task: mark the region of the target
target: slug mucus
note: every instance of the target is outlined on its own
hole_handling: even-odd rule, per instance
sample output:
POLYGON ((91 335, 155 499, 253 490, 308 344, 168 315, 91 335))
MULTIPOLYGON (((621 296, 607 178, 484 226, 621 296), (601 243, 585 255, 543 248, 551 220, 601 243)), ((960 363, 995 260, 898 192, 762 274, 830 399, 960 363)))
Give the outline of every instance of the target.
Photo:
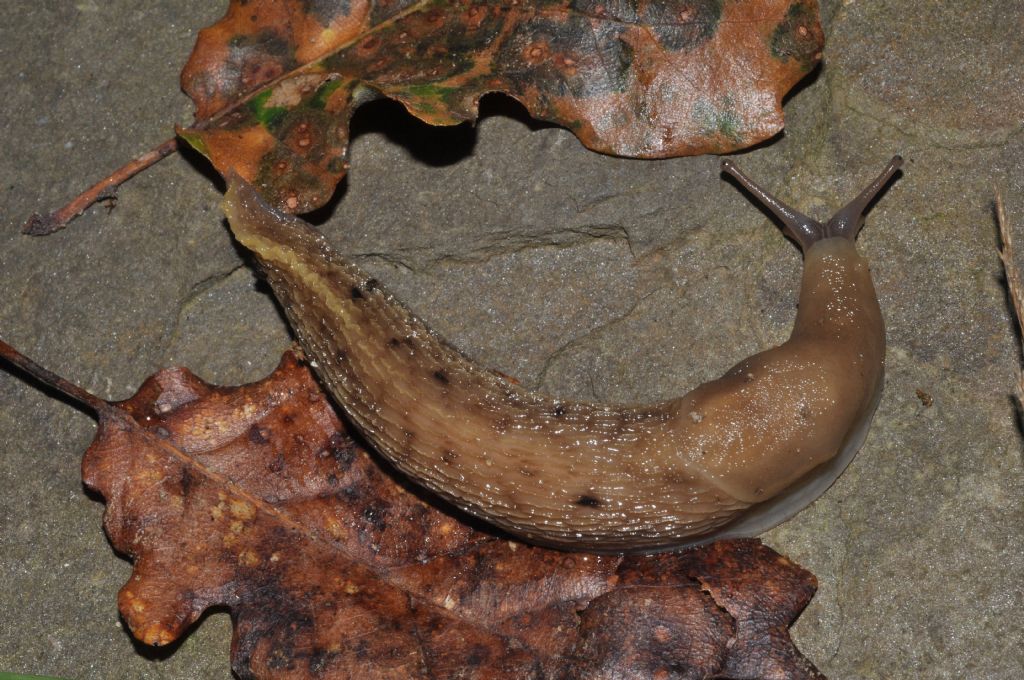
POLYGON ((776 216, 803 251, 804 264, 797 315, 788 341, 741 361, 723 375, 678 398, 650 405, 610 405, 562 400, 534 393, 476 364, 437 335, 369 275, 334 251, 322 236, 302 220, 270 209, 252 186, 233 176, 223 205, 236 239, 252 251, 325 387, 370 444, 411 479, 470 514, 531 542, 558 548, 608 552, 671 550, 722 538, 755 535, 786 520, 823 493, 844 470, 864 440, 883 387, 885 329, 867 263, 853 243, 863 223, 865 210, 902 164, 898 155, 868 187, 824 224, 802 214, 765 192, 727 159, 721 167, 776 216))

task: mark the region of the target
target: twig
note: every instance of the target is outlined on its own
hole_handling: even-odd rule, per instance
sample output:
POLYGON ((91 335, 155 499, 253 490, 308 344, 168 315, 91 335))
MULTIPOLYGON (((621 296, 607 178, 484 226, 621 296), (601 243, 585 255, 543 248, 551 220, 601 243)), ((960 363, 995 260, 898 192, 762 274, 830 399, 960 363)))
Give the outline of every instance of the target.
POLYGON ((99 414, 110 408, 109 403, 102 399, 92 394, 83 388, 49 371, 33 361, 5 342, 0 339, 0 360, 5 360, 45 385, 61 392, 74 401, 87 407, 99 414))
MULTIPOLYGON (((1020 272, 1015 263, 1013 240, 1009 226, 1007 222, 1003 200, 1001 194, 997 188, 996 192, 996 216, 1002 244, 999 254, 1005 273, 1010 296, 1013 306, 1017 326, 1022 339, 1024 339, 1024 290, 1021 283, 1020 272)), ((1019 408, 1024 412, 1024 344, 1022 344, 1022 361, 1018 362, 1017 375, 1016 397, 1019 408)))
POLYGON ((31 215, 21 229, 24 234, 39 236, 47 235, 60 230, 96 202, 111 197, 118 186, 136 174, 150 167, 159 161, 178 150, 178 137, 172 137, 146 153, 123 166, 79 195, 62 208, 44 216, 37 213, 31 215))

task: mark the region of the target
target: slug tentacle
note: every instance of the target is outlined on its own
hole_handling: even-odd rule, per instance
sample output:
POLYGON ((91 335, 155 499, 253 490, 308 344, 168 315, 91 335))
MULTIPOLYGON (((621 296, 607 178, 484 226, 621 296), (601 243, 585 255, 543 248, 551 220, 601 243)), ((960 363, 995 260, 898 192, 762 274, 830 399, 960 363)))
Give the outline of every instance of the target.
POLYGON ((792 208, 762 188, 747 176, 730 160, 724 159, 721 164, 721 169, 735 179, 783 222, 785 230, 800 246, 805 253, 811 245, 825 238, 843 237, 853 241, 863 226, 864 212, 902 165, 903 159, 898 155, 892 158, 890 162, 877 178, 849 203, 834 214, 828 222, 824 224, 792 208))
POLYGON ((862 226, 865 213, 870 203, 874 200, 903 164, 902 156, 896 155, 874 181, 869 185, 853 200, 834 214, 827 224, 825 230, 827 236, 842 236, 854 241, 862 226))
POLYGON ((334 252, 320 235, 302 221, 269 208, 251 185, 231 176, 224 208, 237 239, 253 252, 326 388, 371 444, 405 474, 457 506, 530 541, 558 547, 602 551, 645 551, 673 548, 729 536, 754 535, 790 517, 823 492, 842 471, 861 444, 881 392, 884 355, 884 327, 866 262, 857 253, 853 240, 863 210, 896 169, 888 170, 836 217, 843 238, 832 238, 821 224, 777 201, 726 161, 723 167, 776 213, 805 250, 799 309, 789 341, 745 359, 722 376, 676 399, 647 406, 610 405, 555 399, 531 392, 477 365, 434 333, 373 278, 334 252))
POLYGON ((824 237, 824 228, 821 223, 789 206, 765 190, 747 176, 730 159, 723 159, 721 163, 721 170, 731 176, 753 195, 781 221, 787 234, 796 241, 801 248, 805 252, 811 245, 824 237))

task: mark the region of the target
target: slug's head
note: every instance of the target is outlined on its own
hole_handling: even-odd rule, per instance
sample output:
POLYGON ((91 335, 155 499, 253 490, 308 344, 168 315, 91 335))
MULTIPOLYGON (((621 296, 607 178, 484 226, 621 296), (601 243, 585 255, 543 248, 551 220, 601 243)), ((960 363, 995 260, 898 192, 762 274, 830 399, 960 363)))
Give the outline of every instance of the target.
POLYGON ((864 214, 868 206, 885 186, 902 165, 902 158, 898 155, 893 157, 882 173, 855 198, 831 217, 825 224, 811 218, 790 207, 763 189, 749 178, 729 159, 722 160, 721 170, 730 175, 752 194, 782 222, 787 233, 800 245, 801 249, 805 252, 815 243, 826 238, 841 237, 854 241, 863 224, 864 214))

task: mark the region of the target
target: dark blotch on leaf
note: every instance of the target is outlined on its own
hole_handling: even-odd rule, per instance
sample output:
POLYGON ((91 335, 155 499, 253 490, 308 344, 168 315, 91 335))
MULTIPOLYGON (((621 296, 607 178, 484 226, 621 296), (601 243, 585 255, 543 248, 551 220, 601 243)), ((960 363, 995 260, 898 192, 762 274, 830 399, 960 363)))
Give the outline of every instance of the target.
POLYGON ((693 0, 685 3, 663 3, 657 2, 647 3, 643 19, 651 24, 654 33, 663 47, 672 51, 693 50, 711 39, 717 30, 722 13, 722 0, 693 0))
POLYGON ((195 485, 195 478, 194 478, 190 468, 186 466, 182 468, 182 470, 179 481, 179 484, 182 496, 186 496, 191 493, 195 485))
POLYGON ((248 435, 249 441, 255 444, 267 444, 269 441, 269 431, 257 425, 254 425, 249 428, 248 435))
POLYGON ((351 12, 351 4, 350 0, 300 0, 302 6, 305 14, 312 16, 322 25, 326 27, 337 18, 347 15, 351 12))
POLYGON ((275 473, 279 473, 283 471, 285 467, 285 460, 283 454, 278 453, 272 461, 268 465, 268 471, 275 473))
POLYGON ((771 53, 773 57, 785 61, 792 58, 801 63, 802 67, 809 70, 815 63, 819 48, 817 33, 811 28, 816 25, 817 15, 815 8, 807 3, 800 3, 792 6, 783 20, 774 31, 771 44, 771 53))
POLYGON ((356 458, 355 445, 352 439, 343 433, 335 433, 328 441, 327 447, 330 454, 338 464, 342 471, 346 470, 352 465, 356 458))
POLYGON ((371 502, 362 512, 363 519, 373 526, 378 531, 384 531, 387 527, 387 514, 386 505, 378 502, 371 502))

